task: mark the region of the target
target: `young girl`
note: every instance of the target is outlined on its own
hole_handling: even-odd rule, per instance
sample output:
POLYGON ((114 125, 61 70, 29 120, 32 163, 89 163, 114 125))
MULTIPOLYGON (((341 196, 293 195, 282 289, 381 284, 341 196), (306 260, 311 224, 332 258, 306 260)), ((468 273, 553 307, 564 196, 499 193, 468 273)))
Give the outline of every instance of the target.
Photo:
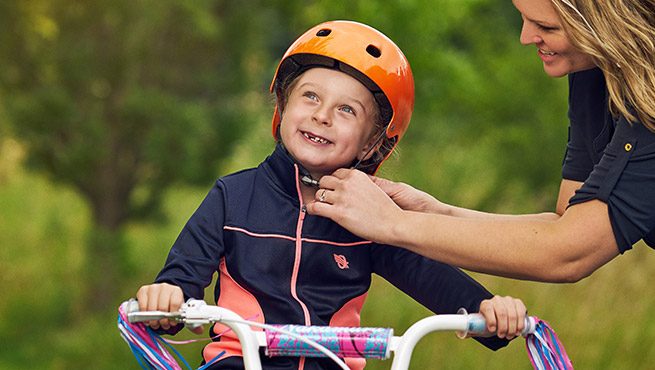
MULTIPOLYGON (((376 244, 355 236, 329 219, 306 214, 306 202, 314 199, 317 179, 342 167, 356 167, 373 174, 391 152, 409 124, 414 98, 413 78, 407 60, 394 43, 377 31, 359 23, 340 21, 321 24, 307 31, 289 48, 279 65, 272 86, 278 100, 273 119, 273 134, 279 143, 272 154, 257 167, 220 178, 180 234, 154 284, 142 287, 137 294, 140 310, 177 311, 185 298, 201 298, 215 271, 220 274, 215 289, 216 303, 256 322, 276 324, 359 326, 361 309, 370 286, 372 272, 378 274, 436 313, 455 313, 460 307, 485 314, 490 330, 498 330, 498 337, 479 339, 488 348, 497 349, 522 330, 526 310, 521 300, 495 297, 460 270, 396 247, 376 244)), ((222 350, 227 352, 209 368, 214 369, 243 368, 240 347, 233 333, 228 333, 206 346, 203 352, 204 362, 212 361, 222 350)), ((337 367, 330 359, 274 357, 262 357, 264 369, 328 369, 337 367)), ((174 322, 163 320, 148 325, 174 333, 180 329, 174 322)), ((363 369, 365 360, 347 357, 346 362, 352 369, 363 369)), ((214 325, 211 336, 224 332, 225 327, 214 325)))

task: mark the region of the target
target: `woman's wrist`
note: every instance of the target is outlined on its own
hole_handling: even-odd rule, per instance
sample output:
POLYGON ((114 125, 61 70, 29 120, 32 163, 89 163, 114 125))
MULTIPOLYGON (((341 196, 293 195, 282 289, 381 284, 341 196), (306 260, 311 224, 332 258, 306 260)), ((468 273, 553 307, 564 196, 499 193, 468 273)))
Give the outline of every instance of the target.
POLYGON ((440 214, 441 215, 452 216, 455 207, 440 201, 433 197, 433 201, 426 205, 426 213, 440 214))

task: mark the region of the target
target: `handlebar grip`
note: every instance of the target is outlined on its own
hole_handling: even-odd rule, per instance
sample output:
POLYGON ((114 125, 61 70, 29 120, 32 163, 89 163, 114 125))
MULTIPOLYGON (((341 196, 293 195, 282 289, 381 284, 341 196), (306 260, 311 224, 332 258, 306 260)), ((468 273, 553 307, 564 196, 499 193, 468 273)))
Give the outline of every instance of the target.
POLYGON ((287 325, 271 325, 271 327, 281 329, 280 331, 266 329, 266 355, 271 356, 294 356, 317 357, 327 357, 321 351, 286 334, 289 333, 294 334, 308 339, 321 345, 341 357, 356 357, 380 359, 386 359, 390 357, 389 343, 393 335, 393 329, 387 328, 345 327, 287 325))
MULTIPOLYGON (((488 331, 486 327, 486 320, 482 314, 478 313, 469 314, 464 308, 460 308, 457 313, 467 316, 467 329, 464 331, 457 331, 456 334, 459 338, 465 338, 469 335, 474 336, 480 336, 482 337, 495 335, 497 333, 488 331)), ((524 329, 521 332, 521 336, 526 337, 529 335, 534 333, 536 329, 536 322, 535 317, 530 316, 526 316, 524 329)))
POLYGON ((183 321, 183 314, 180 312, 149 311, 141 312, 139 309, 138 301, 133 298, 126 302, 125 307, 125 311, 127 318, 127 322, 132 323, 150 321, 158 321, 164 319, 170 319, 175 320, 181 322, 183 321))

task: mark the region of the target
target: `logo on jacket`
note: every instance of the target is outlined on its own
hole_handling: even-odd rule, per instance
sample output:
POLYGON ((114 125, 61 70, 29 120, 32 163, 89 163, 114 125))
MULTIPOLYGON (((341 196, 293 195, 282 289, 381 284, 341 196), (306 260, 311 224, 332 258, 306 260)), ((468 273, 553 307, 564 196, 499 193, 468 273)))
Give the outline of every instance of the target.
POLYGON ((344 255, 341 255, 333 254, 335 261, 340 269, 347 269, 349 268, 349 264, 346 259, 344 255))

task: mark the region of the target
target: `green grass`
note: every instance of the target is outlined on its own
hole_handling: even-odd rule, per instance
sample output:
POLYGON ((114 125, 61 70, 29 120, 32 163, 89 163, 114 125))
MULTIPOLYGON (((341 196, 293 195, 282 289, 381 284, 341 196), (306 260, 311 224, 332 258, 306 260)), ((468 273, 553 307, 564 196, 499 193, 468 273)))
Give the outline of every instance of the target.
MULTIPOLYGON (((84 245, 89 224, 89 210, 84 201, 69 189, 51 183, 40 176, 28 173, 11 163, 21 157, 6 145, 0 155, 0 233, 0 338, 0 369, 140 369, 127 346, 119 336, 115 325, 118 302, 103 313, 89 314, 82 307, 84 281, 80 279, 86 258, 84 245)), ((494 293, 520 297, 525 301, 530 313, 550 322, 564 344, 576 369, 650 369, 655 361, 655 351, 651 351, 651 340, 655 335, 655 302, 649 280, 655 272, 653 252, 640 243, 635 249, 605 266, 589 278, 577 284, 559 285, 517 281, 474 274, 494 293)), ((130 247, 129 265, 134 267, 130 280, 121 287, 124 300, 132 297, 139 286, 152 280, 164 261, 168 249, 182 226, 206 193, 206 189, 177 188, 166 197, 167 224, 135 224, 128 226, 126 238, 130 247)), ((522 339, 515 340, 509 347, 497 352, 488 351, 475 341, 457 339, 453 333, 433 333, 419 343, 412 361, 411 369, 531 369, 522 339)), ((376 279, 363 312, 363 325, 391 327, 400 335, 412 323, 430 313, 380 279, 376 279)), ((192 364, 197 364, 203 343, 176 346, 192 364)), ((389 369, 390 361, 369 360, 369 369, 389 369)), ((195 338, 192 334, 185 332, 183 338, 195 338)))

